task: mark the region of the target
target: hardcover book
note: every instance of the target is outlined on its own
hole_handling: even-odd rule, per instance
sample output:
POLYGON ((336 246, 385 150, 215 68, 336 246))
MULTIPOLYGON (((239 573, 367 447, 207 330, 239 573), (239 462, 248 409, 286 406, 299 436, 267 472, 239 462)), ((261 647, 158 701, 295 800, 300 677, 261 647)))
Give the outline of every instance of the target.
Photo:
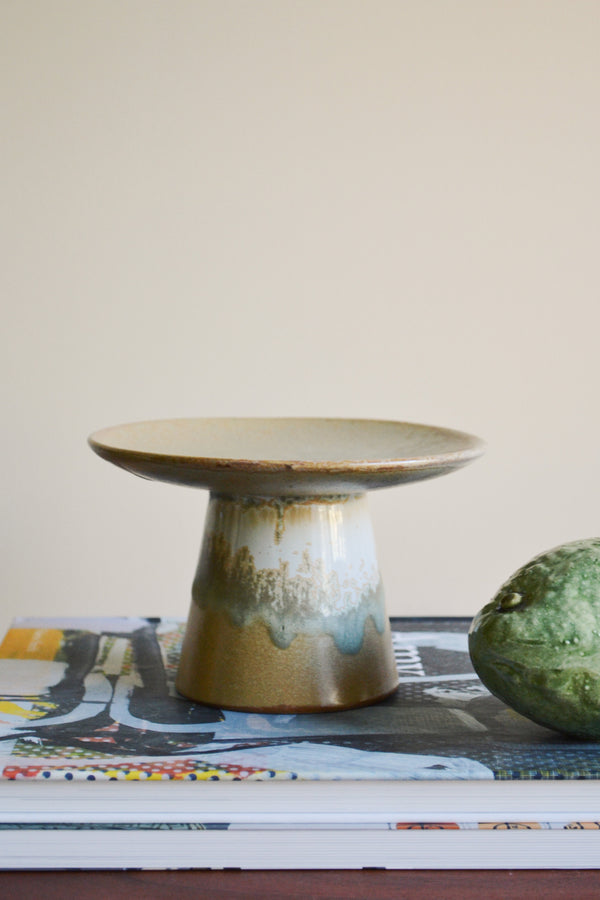
POLYGON ((185 622, 173 618, 16 619, 0 648, 0 868, 201 867, 296 868, 417 867, 596 867, 600 858, 600 744, 571 740, 527 721, 490 695, 473 672, 467 649, 468 619, 392 619, 393 643, 401 686, 391 698, 373 706, 343 712, 295 715, 268 715, 220 710, 187 701, 173 688, 185 622))

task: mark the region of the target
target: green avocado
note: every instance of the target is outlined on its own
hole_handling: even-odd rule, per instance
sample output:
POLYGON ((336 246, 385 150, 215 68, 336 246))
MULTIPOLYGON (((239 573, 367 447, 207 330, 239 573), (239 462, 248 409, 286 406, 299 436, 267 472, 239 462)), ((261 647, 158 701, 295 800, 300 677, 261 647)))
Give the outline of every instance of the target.
POLYGON ((539 724, 577 738, 600 739, 600 537, 563 544, 537 557, 517 571, 501 588, 494 599, 474 617, 469 634, 469 651, 473 665, 482 682, 490 691, 513 709, 539 724))

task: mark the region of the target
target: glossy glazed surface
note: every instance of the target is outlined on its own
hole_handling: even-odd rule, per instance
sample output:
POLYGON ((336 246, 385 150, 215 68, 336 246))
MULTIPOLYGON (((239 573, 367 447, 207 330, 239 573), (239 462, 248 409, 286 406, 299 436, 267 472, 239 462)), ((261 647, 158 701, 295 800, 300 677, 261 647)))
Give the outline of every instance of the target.
POLYGON ((367 490, 438 476, 463 466, 483 453, 482 441, 463 432, 417 424, 377 420, 291 418, 215 418, 150 421, 112 427, 93 434, 88 441, 97 455, 141 477, 211 490, 211 498, 177 681, 178 690, 190 698, 224 708, 276 712, 297 712, 347 708, 375 702, 393 691, 398 682, 372 532, 364 495, 367 490))
POLYGON ((221 707, 276 712, 297 712, 355 707, 390 694, 398 682, 366 496, 291 499, 237 498, 211 494, 201 554, 192 591, 192 601, 182 652, 177 688, 189 698, 221 707))
POLYGON ((135 474, 148 478, 243 496, 298 496, 320 494, 348 494, 441 475, 467 464, 483 452, 483 441, 464 432, 424 425, 381 420, 293 418, 213 418, 160 420, 116 426, 96 432, 88 439, 92 449, 103 458, 135 474))

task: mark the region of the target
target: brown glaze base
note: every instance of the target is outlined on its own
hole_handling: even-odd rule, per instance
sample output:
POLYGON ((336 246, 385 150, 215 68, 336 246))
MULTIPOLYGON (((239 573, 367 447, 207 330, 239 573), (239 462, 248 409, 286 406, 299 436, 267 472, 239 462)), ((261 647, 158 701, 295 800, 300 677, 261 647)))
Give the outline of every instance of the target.
MULTIPOLYGON (((341 705, 330 708, 321 706, 309 707, 283 706, 266 708, 262 707, 237 706, 213 703, 195 700, 201 702, 206 706, 218 709, 226 709, 230 711, 253 713, 284 714, 316 714, 326 712, 341 712, 347 710, 369 706, 383 701, 394 694, 399 686, 396 685, 392 690, 380 696, 369 699, 359 703, 352 703, 348 705, 341 705)), ((178 688, 178 691, 181 695, 193 700, 194 698, 184 694, 178 688)))
POLYGON ((201 608, 192 603, 182 650, 176 687, 179 692, 190 699, 209 705, 239 711, 275 713, 303 713, 351 709, 380 701, 395 691, 398 681, 389 627, 380 635, 369 617, 366 623, 363 644, 356 654, 341 654, 330 634, 298 635, 286 649, 280 649, 274 644, 264 623, 258 620, 245 627, 236 626, 225 612, 201 608))

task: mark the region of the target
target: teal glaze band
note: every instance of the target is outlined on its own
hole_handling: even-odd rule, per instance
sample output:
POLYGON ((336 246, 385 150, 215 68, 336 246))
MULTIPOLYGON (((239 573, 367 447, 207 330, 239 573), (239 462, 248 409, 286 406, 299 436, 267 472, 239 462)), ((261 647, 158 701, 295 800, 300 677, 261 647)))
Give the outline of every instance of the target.
POLYGON ((375 588, 368 588, 355 595, 356 599, 344 594, 336 572, 325 572, 319 562, 312 562, 306 553, 296 575, 289 575, 289 565, 283 561, 278 569, 256 569, 253 558, 247 547, 242 547, 234 555, 224 535, 219 534, 211 537, 201 559, 192 589, 193 600, 201 607, 226 612, 237 626, 244 627, 258 619, 266 624, 273 642, 281 649, 287 648, 298 634, 330 634, 341 653, 356 654, 362 645, 366 620, 371 617, 378 632, 383 633, 386 623, 383 585, 380 579, 375 588), (338 605, 340 612, 328 612, 338 605))
POLYGON ((232 497, 212 494, 202 551, 192 590, 193 601, 200 607, 226 613, 238 627, 245 627, 258 620, 265 624, 275 645, 282 649, 288 648, 297 635, 329 635, 343 654, 355 654, 362 648, 367 618, 381 635, 387 624, 383 589, 376 559, 374 542, 365 495, 334 498, 302 498, 298 500, 232 497))

